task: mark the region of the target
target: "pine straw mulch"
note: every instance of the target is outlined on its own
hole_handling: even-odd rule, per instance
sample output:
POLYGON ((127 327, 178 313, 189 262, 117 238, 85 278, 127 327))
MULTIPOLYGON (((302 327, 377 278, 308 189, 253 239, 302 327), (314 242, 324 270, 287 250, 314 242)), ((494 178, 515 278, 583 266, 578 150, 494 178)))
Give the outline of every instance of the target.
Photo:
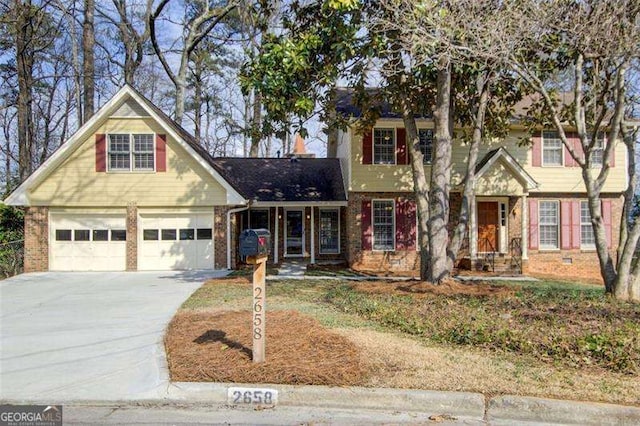
POLYGON ((353 289, 360 292, 371 294, 383 294, 412 295, 420 297, 427 297, 437 295, 452 296, 459 295, 482 296, 511 296, 519 289, 516 287, 490 284, 486 282, 472 282, 468 283, 462 282, 452 279, 445 279, 442 283, 435 285, 429 282, 419 281, 389 282, 363 282, 354 284, 353 289))
POLYGON ((266 327, 266 362, 259 364, 252 363, 251 311, 205 312, 182 311, 177 314, 170 323, 165 339, 166 352, 172 381, 206 381, 247 383, 306 384, 343 386, 364 384, 366 377, 365 365, 361 360, 359 349, 347 338, 326 329, 315 320, 294 311, 281 311, 267 312, 266 327))

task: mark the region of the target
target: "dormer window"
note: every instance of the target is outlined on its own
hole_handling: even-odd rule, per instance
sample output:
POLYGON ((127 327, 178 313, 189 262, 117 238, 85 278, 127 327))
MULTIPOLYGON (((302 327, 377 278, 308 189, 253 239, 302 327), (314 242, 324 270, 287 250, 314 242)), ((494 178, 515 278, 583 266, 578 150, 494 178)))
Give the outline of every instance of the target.
POLYGON ((110 171, 153 171, 155 162, 154 155, 154 134, 121 134, 108 134, 108 162, 110 171))

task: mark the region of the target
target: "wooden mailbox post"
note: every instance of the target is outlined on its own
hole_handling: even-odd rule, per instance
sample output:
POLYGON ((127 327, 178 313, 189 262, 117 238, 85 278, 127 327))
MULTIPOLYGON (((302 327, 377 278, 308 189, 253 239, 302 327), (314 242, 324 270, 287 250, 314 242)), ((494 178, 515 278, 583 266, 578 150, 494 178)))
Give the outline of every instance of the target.
POLYGON ((252 355, 254 363, 260 363, 265 361, 265 347, 266 333, 265 329, 266 317, 266 271, 267 255, 247 256, 247 263, 253 265, 253 282, 252 333, 253 338, 252 355))

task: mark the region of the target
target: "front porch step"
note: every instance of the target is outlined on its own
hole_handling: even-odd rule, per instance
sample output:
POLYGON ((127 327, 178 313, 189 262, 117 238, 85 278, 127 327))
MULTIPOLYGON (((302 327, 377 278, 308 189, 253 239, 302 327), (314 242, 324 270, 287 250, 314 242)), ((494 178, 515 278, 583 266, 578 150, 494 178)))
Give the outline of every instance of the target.
POLYGON ((512 259, 512 257, 504 255, 503 256, 496 254, 496 256, 492 266, 491 257, 480 257, 474 260, 476 261, 467 260, 467 265, 471 266, 471 270, 492 272, 498 274, 516 274, 520 273, 520 267, 512 259))

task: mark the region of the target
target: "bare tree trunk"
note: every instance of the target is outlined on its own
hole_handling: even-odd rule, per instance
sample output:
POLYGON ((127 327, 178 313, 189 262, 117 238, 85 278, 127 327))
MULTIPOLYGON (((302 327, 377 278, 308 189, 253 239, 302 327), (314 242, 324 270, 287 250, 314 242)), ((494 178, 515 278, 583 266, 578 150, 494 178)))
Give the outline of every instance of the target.
POLYGON ((432 164, 429 194, 429 216, 428 223, 430 262, 427 278, 430 282, 438 283, 449 276, 451 271, 448 267, 447 250, 449 239, 448 231, 449 213, 449 200, 451 169, 452 141, 450 115, 452 84, 451 86, 452 73, 450 64, 446 64, 438 70, 437 79, 437 95, 434 117, 435 136, 434 157, 432 164))
POLYGON ((32 6, 30 1, 24 3, 16 0, 16 27, 15 38, 18 85, 17 111, 19 152, 18 156, 19 174, 21 182, 32 173, 32 166, 34 127, 32 110, 33 100, 31 91, 33 87, 33 70, 34 60, 33 53, 29 47, 33 42, 32 37, 34 36, 32 6))
POLYGON ((203 92, 202 69, 202 61, 197 57, 194 59, 195 67, 193 75, 194 81, 194 130, 196 141, 200 144, 202 144, 202 102, 203 92))
POLYGON ((429 187, 426 174, 424 168, 424 159, 419 144, 419 137, 414 114, 411 106, 406 103, 409 97, 402 97, 402 115, 407 138, 412 170, 413 181, 417 212, 418 222, 418 243, 420 251, 420 274, 421 280, 425 280, 429 279, 428 273, 430 261, 429 238, 428 222, 429 220, 429 187))
POLYGON ((95 44, 94 21, 95 5, 94 0, 85 0, 83 30, 83 80, 84 102, 84 108, 83 123, 93 116, 94 112, 95 84, 95 57, 94 48, 95 44))
POLYGON ((258 157, 259 153, 259 146, 261 139, 261 129, 262 107, 262 97, 260 92, 254 89, 253 103, 252 108, 252 116, 250 129, 251 135, 251 143, 249 155, 251 157, 258 157))
POLYGON ((452 236, 448 250, 448 257, 449 261, 448 268, 452 269, 463 241, 467 234, 471 209, 470 208, 471 204, 474 200, 475 169, 478 159, 478 152, 484 133, 483 128, 489 101, 490 84, 488 72, 482 72, 476 78, 476 91, 479 95, 479 101, 475 112, 473 136, 469 148, 469 154, 466 173, 463 183, 463 188, 459 219, 452 236))

